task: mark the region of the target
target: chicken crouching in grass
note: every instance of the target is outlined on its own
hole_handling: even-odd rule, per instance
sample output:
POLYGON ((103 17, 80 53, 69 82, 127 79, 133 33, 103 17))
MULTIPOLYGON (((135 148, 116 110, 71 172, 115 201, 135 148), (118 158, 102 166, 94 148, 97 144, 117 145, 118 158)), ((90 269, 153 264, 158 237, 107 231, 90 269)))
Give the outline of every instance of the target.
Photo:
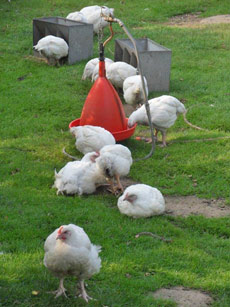
POLYGON ((81 161, 77 161, 69 162, 57 173, 55 169, 55 181, 53 187, 57 189, 57 195, 61 194, 64 195, 72 195, 79 194, 77 195, 87 194, 91 194, 95 192, 97 187, 105 183, 106 179, 102 171, 95 162, 96 157, 100 154, 94 152, 86 154, 81 161))
POLYGON ((60 279, 59 288, 52 293, 56 294, 56 298, 62 295, 66 296, 64 285, 64 278, 68 276, 74 276, 78 278, 81 292, 80 296, 87 302, 92 299, 86 292, 84 284, 84 281, 100 271, 101 265, 101 260, 99 256, 101 249, 101 247, 92 244, 84 229, 73 224, 61 226, 48 236, 44 245, 45 254, 44 259, 44 265, 53 275, 60 279))
MULTIPOLYGON (((151 121, 155 130, 155 136, 157 137, 159 130, 162 135, 162 145, 166 147, 166 133, 167 129, 173 126, 179 114, 185 114, 186 110, 185 106, 177 99, 172 96, 165 95, 149 100, 150 111, 151 117, 151 121)), ((146 125, 148 125, 148 121, 145 104, 131 114, 128 120, 128 126, 131 127, 136 123, 146 125)), ((148 140, 151 142, 151 139, 148 140)))
POLYGON ((148 185, 142 184, 136 184, 130 186, 126 188, 122 196, 119 197, 117 204, 119 209, 121 213, 134 218, 150 217, 156 215, 160 215, 164 213, 165 209, 165 201, 163 196, 159 190, 155 188, 148 185))
POLYGON ((131 166, 133 161, 132 158, 130 150, 126 147, 122 145, 118 144, 114 144, 116 145, 107 145, 102 148, 99 152, 99 156, 95 160, 98 167, 103 173, 109 182, 111 186, 113 193, 115 193, 119 188, 122 192, 123 191, 123 187, 120 180, 120 177, 128 175, 131 166), (113 181, 114 177, 116 180, 118 185, 119 186, 115 187, 113 181))
POLYGON ((48 35, 39 40, 37 44, 33 48, 46 58, 48 62, 48 64, 53 65, 60 65, 60 60, 68 55, 68 49, 69 49, 68 45, 65 41, 64 39, 52 35, 48 35))
POLYGON ((84 154, 95 151, 98 152, 103 146, 108 145, 112 145, 116 143, 115 139, 111 133, 102 127, 87 125, 83 126, 79 126, 70 128, 70 133, 71 133, 75 136, 76 140, 76 141, 75 145, 78 150, 84 154))

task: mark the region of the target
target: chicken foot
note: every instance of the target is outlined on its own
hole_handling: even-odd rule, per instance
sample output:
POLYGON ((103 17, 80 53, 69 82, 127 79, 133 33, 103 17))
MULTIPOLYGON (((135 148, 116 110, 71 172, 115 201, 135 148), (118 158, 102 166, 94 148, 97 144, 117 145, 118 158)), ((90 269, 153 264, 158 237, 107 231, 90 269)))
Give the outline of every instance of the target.
POLYGON ((80 281, 79 284, 80 284, 81 294, 78 296, 81 297, 88 303, 89 300, 93 300, 93 298, 88 295, 85 289, 84 282, 85 281, 80 281))
POLYGON ((56 294, 55 297, 56 298, 62 295, 64 295, 67 299, 67 296, 65 292, 66 290, 64 287, 64 278, 62 278, 60 279, 59 288, 57 290, 49 292, 49 293, 56 294))

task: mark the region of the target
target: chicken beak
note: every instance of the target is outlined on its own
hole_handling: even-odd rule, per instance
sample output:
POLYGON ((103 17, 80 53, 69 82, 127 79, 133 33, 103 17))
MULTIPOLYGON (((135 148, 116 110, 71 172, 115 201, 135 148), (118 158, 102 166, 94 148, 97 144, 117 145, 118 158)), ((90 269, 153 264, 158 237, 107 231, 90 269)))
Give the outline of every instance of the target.
POLYGON ((61 239, 61 234, 59 234, 58 236, 57 234, 56 240, 61 239))
POLYGON ((123 201, 129 201, 129 194, 127 193, 124 198, 123 201))

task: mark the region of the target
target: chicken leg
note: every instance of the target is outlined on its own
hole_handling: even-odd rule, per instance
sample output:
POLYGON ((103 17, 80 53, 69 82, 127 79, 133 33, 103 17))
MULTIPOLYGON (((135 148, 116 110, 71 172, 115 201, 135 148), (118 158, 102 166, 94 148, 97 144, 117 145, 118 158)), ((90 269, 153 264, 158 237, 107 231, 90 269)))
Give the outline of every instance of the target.
POLYGON ((80 281, 79 284, 80 284, 81 294, 79 296, 81 297, 88 303, 89 300, 93 300, 93 298, 88 295, 85 289, 84 282, 85 281, 80 281))
POLYGON ((65 292, 66 290, 64 287, 64 278, 62 278, 60 279, 59 288, 55 291, 50 292, 53 294, 56 294, 55 297, 56 298, 62 295, 64 295, 67 299, 67 296, 65 292))

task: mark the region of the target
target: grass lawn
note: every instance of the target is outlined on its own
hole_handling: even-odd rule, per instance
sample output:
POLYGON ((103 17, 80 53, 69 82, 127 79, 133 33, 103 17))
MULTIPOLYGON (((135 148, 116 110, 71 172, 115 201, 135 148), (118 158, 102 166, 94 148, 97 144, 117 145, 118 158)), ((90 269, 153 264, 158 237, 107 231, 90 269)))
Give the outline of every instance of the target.
MULTIPOLYGON (((172 50, 170 94, 183 101, 189 110, 187 116, 192 123, 207 129, 207 131, 197 131, 186 125, 181 116, 168 132, 169 147, 164 148, 156 147, 155 153, 150 159, 134 163, 129 176, 134 180, 157 187, 165 195, 194 195, 207 198, 224 198, 226 205, 230 203, 229 185, 230 181, 230 139, 194 142, 195 139, 230 137, 230 24, 223 24, 198 27, 177 27, 166 24, 170 17, 183 14, 200 12, 200 17, 229 13, 229 0, 172 0, 168 1, 152 0, 98 1, 24 0, 0 0, 0 227, 0 306, 85 306, 85 302, 75 297, 76 279, 67 278, 65 284, 68 291, 69 300, 62 297, 56 299, 46 292, 57 289, 58 280, 49 273, 43 265, 43 242, 53 230, 63 224, 73 223, 84 228, 92 242, 102 246, 102 270, 87 282, 89 295, 98 300, 89 302, 89 306, 176 306, 168 301, 154 299, 148 294, 160 288, 180 285, 209 292, 214 300, 213 306, 230 306, 230 218, 207 218, 200 216, 191 216, 187 218, 163 216, 146 219, 133 220, 120 214, 116 206, 117 200, 113 195, 101 194, 78 197, 57 196, 52 186, 54 181, 54 169, 61 169, 69 160, 61 153, 64 146, 70 153, 81 157, 74 147, 74 140, 68 130, 69 122, 79 117, 86 97, 92 85, 89 81, 80 81, 86 60, 71 66, 51 67, 32 58, 32 19, 47 16, 64 16, 87 5, 100 4, 115 8, 116 17, 121 19, 136 38, 147 37, 172 50), (142 231, 149 231, 174 240, 170 244, 148 237, 135 238, 135 234, 142 231), (38 291, 38 295, 33 295, 31 291, 38 291)), ((121 142, 132 151, 133 158, 144 157, 150 150, 150 145, 132 139, 121 142)), ((107 57, 113 58, 114 40, 108 44, 105 52, 107 57)), ((126 38, 119 26, 114 24, 115 38, 126 38)), ((97 36, 94 40, 94 56, 97 57, 97 36)), ((147 128, 138 127, 135 136, 147 128)), ((150 93, 150 99, 163 93, 150 93)), ((105 38, 110 34, 106 29, 105 38)))

